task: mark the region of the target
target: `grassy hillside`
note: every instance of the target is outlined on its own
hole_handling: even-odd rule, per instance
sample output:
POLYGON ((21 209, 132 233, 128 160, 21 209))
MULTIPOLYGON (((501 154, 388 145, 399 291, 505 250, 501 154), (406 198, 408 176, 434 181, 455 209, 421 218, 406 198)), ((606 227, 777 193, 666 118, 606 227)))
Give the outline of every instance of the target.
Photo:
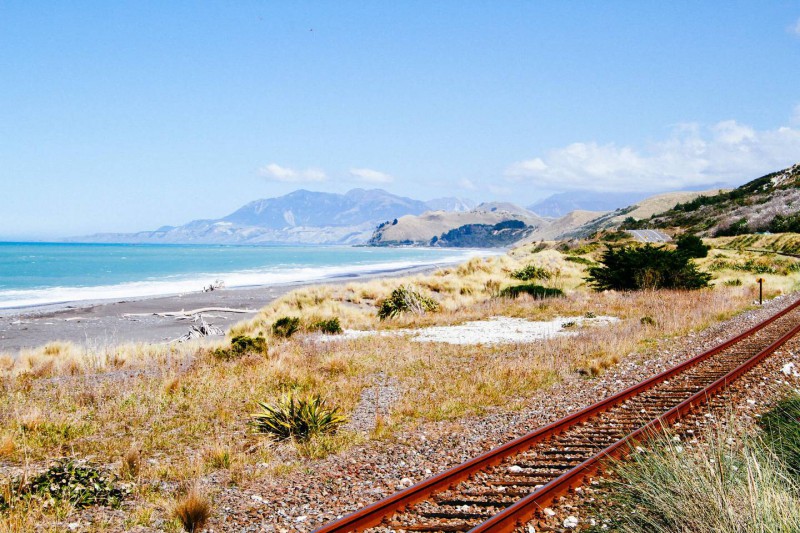
POLYGON ((630 229, 645 228, 681 228, 686 231, 706 236, 733 236, 765 231, 776 232, 800 232, 800 165, 795 165, 789 168, 758 178, 730 191, 724 191, 711 195, 703 194, 689 201, 682 202, 670 209, 641 220, 626 219, 623 227, 630 229))

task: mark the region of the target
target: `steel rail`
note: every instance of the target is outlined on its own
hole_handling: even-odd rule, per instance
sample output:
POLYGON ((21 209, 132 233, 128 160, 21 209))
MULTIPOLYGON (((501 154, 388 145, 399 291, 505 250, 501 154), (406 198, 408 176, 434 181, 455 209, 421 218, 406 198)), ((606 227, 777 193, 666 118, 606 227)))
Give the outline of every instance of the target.
POLYGON ((559 420, 513 440, 390 496, 316 529, 313 533, 342 533, 363 530, 380 524, 383 519, 399 510, 429 498, 432 494, 449 488, 467 479, 477 472, 501 463, 504 459, 527 450, 536 444, 560 433, 588 419, 623 403, 628 399, 638 395, 702 362, 758 332, 767 326, 800 306, 800 299, 781 311, 715 347, 639 383, 559 420))
POLYGON ((776 341, 733 370, 651 421, 603 450, 591 458, 561 475, 486 521, 471 529, 467 533, 504 533, 514 531, 518 524, 523 523, 535 517, 537 513, 558 497, 562 496, 583 483, 587 477, 595 474, 600 466, 600 462, 610 458, 619 458, 627 454, 634 443, 656 433, 660 427, 668 425, 691 411, 694 407, 708 402, 708 400, 774 352, 800 331, 800 323, 776 341))

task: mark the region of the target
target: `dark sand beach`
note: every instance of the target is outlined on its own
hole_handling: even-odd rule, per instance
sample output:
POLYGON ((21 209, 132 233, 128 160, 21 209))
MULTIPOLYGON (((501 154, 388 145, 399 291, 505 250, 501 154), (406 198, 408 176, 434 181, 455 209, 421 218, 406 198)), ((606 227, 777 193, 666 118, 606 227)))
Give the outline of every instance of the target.
POLYGON ((0 311, 0 352, 15 354, 22 349, 39 347, 54 341, 65 341, 88 346, 106 346, 127 343, 160 343, 169 342, 187 333, 194 322, 190 319, 157 316, 156 314, 208 308, 248 309, 252 312, 242 313, 211 311, 202 315, 205 321, 226 331, 236 323, 254 316, 258 310, 285 293, 303 286, 349 282, 384 277, 393 277, 434 271, 442 266, 425 266, 344 276, 312 282, 217 290, 134 300, 103 302, 78 302, 53 306, 0 311))

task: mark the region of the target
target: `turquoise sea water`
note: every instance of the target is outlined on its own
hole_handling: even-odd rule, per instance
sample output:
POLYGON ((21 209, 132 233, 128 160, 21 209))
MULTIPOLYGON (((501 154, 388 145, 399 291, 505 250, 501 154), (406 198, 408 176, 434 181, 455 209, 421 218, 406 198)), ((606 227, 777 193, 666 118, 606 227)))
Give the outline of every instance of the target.
POLYGON ((0 243, 0 308, 12 308, 81 301, 143 297, 199 291, 218 280, 222 280, 228 288, 321 280, 341 276, 427 265, 452 263, 476 255, 487 255, 486 251, 442 249, 299 246, 158 245, 27 243, 0 243))

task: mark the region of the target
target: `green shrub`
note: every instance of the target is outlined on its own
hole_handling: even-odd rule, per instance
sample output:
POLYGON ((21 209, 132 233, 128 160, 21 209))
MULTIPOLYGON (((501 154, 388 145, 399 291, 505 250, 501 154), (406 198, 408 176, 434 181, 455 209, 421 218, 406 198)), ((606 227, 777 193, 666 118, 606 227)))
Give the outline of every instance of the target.
POLYGON ((515 279, 523 281, 538 280, 545 280, 551 278, 552 274, 547 269, 530 264, 512 273, 511 277, 515 279))
POLYGON ((651 316, 647 315, 640 318, 640 324, 647 326, 653 326, 657 323, 656 322, 651 316))
POLYGON ((577 256, 567 256, 563 259, 567 261, 588 266, 596 266, 597 263, 589 259, 583 257, 577 256))
POLYGON ((699 271, 693 261, 682 253, 648 244, 644 246, 624 246, 616 248, 607 247, 601 258, 602 266, 590 267, 587 279, 596 290, 615 290, 670 289, 696 289, 708 286, 711 275, 699 271))
POLYGON ((274 323, 272 325, 272 332, 275 336, 287 338, 291 337, 300 327, 300 319, 297 317, 291 317, 285 316, 280 318, 274 323))
POLYGON ((237 358, 247 353, 253 353, 268 354, 268 349, 266 341, 262 335, 255 337, 251 337, 244 335, 239 335, 232 337, 230 348, 217 348, 212 352, 215 357, 219 359, 228 360, 237 358))
POLYGON ((81 464, 71 459, 64 458, 56 461, 49 469, 35 476, 26 483, 13 483, 17 490, 0 498, 1 507, 6 507, 12 503, 5 498, 11 496, 12 500, 18 497, 30 497, 42 499, 46 502, 66 502, 77 508, 83 508, 95 505, 118 507, 127 492, 113 486, 113 475, 88 464, 81 464))
POLYGON ((394 317, 401 313, 410 312, 417 314, 423 314, 427 312, 434 312, 439 310, 439 304, 431 298, 427 297, 412 289, 402 285, 393 291, 389 297, 378 302, 378 317, 382 320, 394 317))
POLYGON ((522 294, 527 294, 538 299, 550 298, 563 296, 563 291, 556 288, 549 288, 533 284, 519 284, 521 285, 510 286, 505 288, 500 291, 500 297, 516 298, 522 294))
POLYGON ((339 407, 328 408, 325 401, 318 395, 305 398, 295 398, 293 394, 286 394, 275 404, 258 403, 262 411, 253 415, 253 424, 257 431, 270 434, 274 439, 280 441, 293 438, 299 441, 305 441, 314 436, 335 433, 340 425, 346 422, 347 418, 339 412, 339 407))
POLYGON ((338 317, 334 317, 330 319, 322 319, 317 321, 313 323, 310 329, 313 331, 320 331, 325 334, 341 334, 343 330, 342 329, 338 317))
POLYGON ((726 280, 724 283, 725 286, 734 286, 732 287, 740 286, 742 285, 742 281, 738 278, 733 278, 735 279, 726 280))
POLYGON ((680 236, 676 241, 677 249, 680 253, 683 253, 686 257, 695 258, 702 258, 707 257, 709 249, 708 245, 705 245, 700 237, 688 233, 680 236))

